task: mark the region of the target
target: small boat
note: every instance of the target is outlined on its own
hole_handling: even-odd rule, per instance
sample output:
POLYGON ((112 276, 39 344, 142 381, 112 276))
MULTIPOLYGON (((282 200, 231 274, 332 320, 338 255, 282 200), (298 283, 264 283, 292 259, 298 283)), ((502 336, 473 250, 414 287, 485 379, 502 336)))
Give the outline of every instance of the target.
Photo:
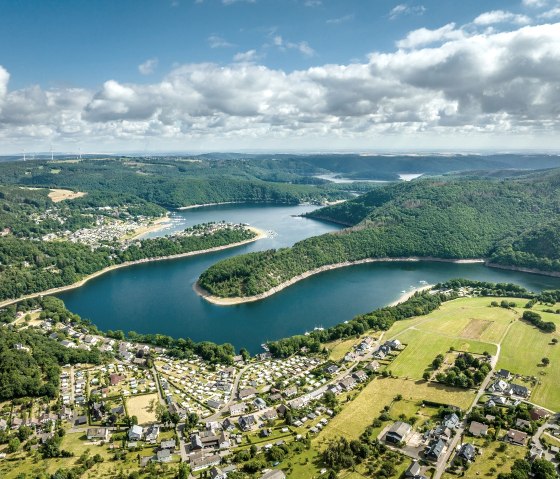
POLYGON ((325 329, 322 327, 316 327, 315 326, 314 331, 322 331, 325 329))
POLYGON ((406 290, 402 290, 401 293, 404 293, 402 294, 406 293, 406 290))
POLYGON ((269 352, 269 348, 266 343, 262 343, 264 344, 261 344, 261 348, 267 352, 269 352))

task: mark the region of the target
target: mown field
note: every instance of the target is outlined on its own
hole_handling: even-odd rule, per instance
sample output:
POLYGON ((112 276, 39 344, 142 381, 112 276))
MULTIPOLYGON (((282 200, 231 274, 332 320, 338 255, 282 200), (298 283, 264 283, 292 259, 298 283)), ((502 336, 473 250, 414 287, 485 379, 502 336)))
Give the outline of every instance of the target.
MULTIPOLYGON (((544 321, 552 321, 556 324, 558 329, 555 333, 544 333, 528 323, 521 321, 514 323, 502 343, 502 350, 498 364, 498 368, 508 369, 514 373, 526 376, 535 376, 539 383, 532 390, 530 401, 556 411, 560 411, 560 344, 553 344, 551 340, 556 337, 560 342, 560 315, 541 312, 548 307, 541 305, 535 305, 533 309, 541 314, 544 321), (541 364, 544 357, 550 358, 550 364, 546 367, 541 364)), ((556 304, 552 309, 558 309, 560 304, 556 304)))

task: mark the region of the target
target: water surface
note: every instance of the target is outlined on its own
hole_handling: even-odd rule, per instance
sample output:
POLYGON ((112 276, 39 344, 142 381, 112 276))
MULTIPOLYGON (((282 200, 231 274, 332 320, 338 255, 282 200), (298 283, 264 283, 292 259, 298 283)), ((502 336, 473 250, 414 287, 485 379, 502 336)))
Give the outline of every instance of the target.
POLYGON ((190 337, 197 341, 229 342, 238 347, 246 347, 253 353, 258 352, 263 342, 311 330, 315 327, 328 327, 350 319, 354 316, 388 304, 397 299, 402 293, 426 282, 433 283, 460 277, 495 282, 514 282, 531 290, 560 288, 560 278, 555 278, 487 268, 480 264, 420 263, 398 262, 365 264, 326 272, 306 279, 262 301, 226 307, 214 305, 207 302, 194 293, 192 287, 200 274, 213 263, 230 256, 259 250, 289 246, 305 238, 337 230, 339 226, 296 216, 315 208, 311 206, 267 206, 224 205, 187 210, 173 215, 172 228, 163 233, 168 233, 194 224, 221 220, 246 223, 272 233, 271 237, 248 245, 209 254, 172 260, 141 264, 113 271, 92 280, 82 287, 59 295, 66 303, 69 309, 92 321, 102 329, 119 329, 144 333, 160 333, 178 337, 190 337))

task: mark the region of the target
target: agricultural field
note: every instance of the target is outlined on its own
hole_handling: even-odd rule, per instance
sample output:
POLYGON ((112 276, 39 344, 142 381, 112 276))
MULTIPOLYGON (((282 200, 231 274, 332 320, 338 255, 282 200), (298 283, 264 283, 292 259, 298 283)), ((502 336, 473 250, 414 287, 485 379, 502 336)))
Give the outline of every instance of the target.
MULTIPOLYGON (((87 194, 83 192, 75 192, 70 190, 62 189, 51 189, 48 195, 51 200, 56 203, 61 201, 74 199, 82 197, 87 194)), ((60 169, 59 171, 56 174, 60 173, 60 169)))
MULTIPOLYGON (((560 340, 560 315, 542 312, 543 305, 536 305, 533 310, 540 313, 544 321, 552 321, 556 323, 558 330, 554 333, 544 333, 528 323, 520 321, 512 325, 503 342, 498 367, 507 369, 514 373, 526 376, 533 376, 538 379, 538 383, 532 390, 531 401, 550 409, 560 410, 560 367, 560 344, 551 343, 553 338, 560 340), (542 365, 542 357, 548 357, 551 363, 546 367, 542 365)), ((556 305, 553 309, 557 309, 560 305, 556 305)))
POLYGON ((155 410, 158 403, 158 394, 148 394, 126 398, 126 408, 129 416, 136 416, 138 419, 138 424, 146 424, 155 422, 156 420, 155 410))

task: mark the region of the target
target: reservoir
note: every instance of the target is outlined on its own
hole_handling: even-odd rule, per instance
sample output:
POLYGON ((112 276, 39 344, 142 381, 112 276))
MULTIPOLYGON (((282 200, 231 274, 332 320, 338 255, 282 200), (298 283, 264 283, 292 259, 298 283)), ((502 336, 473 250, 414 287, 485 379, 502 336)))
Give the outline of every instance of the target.
POLYGON ((316 208, 312 206, 230 205, 195 208, 173 213, 169 228, 147 235, 152 237, 171 233, 193 225, 213 221, 246 223, 270 233, 268 238, 250 244, 213 253, 171 260, 140 264, 112 271, 90 281, 80 288, 58 294, 70 310, 90 320, 100 328, 145 333, 159 333, 177 337, 189 337, 196 341, 208 340, 218 343, 229 342, 237 348, 246 347, 252 354, 261 351, 260 344, 266 341, 303 333, 317 327, 329 327, 390 303, 412 288, 460 277, 493 282, 513 282, 531 290, 560 288, 560 278, 555 278, 488 268, 480 264, 419 263, 371 263, 329 271, 308 278, 261 301, 231 306, 219 306, 206 302, 193 291, 192 287, 201 273, 214 263, 229 256, 273 248, 287 247, 305 238, 338 230, 340 226, 297 216, 316 208))

